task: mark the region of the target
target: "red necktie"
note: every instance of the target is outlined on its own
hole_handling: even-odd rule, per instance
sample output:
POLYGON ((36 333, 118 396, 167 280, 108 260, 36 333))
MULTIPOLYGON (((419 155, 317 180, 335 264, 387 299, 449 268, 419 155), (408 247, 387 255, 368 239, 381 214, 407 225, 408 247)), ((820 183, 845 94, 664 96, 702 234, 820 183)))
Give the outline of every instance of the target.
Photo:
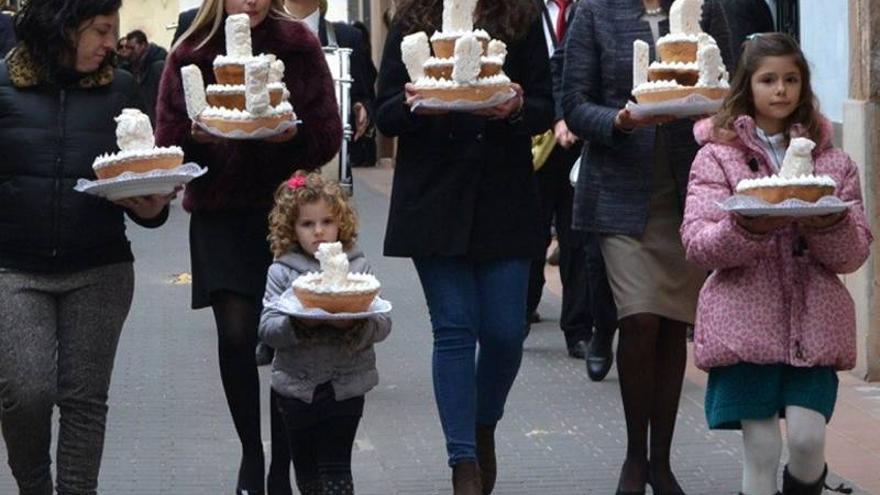
POLYGON ((559 10, 557 15, 556 24, 556 37, 558 42, 562 42, 567 28, 567 11, 573 0, 553 0, 557 5, 559 10))

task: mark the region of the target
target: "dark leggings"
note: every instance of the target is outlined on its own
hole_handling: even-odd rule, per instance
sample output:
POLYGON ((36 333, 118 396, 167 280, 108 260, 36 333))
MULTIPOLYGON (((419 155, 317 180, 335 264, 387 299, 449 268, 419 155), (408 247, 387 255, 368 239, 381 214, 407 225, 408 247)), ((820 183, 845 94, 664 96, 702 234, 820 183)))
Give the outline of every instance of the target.
POLYGON ((299 400, 282 396, 273 391, 275 402, 285 425, 298 488, 303 495, 346 495, 354 493, 351 469, 352 449, 363 409, 363 396, 336 402, 332 397, 327 400, 316 400, 309 404, 299 400))
MULTIPOLYGON (((262 490, 265 464, 260 426, 259 378, 255 360, 255 350, 261 304, 247 296, 227 291, 212 293, 212 304, 218 335, 218 347, 221 378, 229 409, 242 446, 242 456, 238 477, 238 489, 262 490)), ((272 464, 269 477, 269 494, 292 494, 289 481, 289 456, 281 422, 273 408, 271 415, 272 431, 272 464)))

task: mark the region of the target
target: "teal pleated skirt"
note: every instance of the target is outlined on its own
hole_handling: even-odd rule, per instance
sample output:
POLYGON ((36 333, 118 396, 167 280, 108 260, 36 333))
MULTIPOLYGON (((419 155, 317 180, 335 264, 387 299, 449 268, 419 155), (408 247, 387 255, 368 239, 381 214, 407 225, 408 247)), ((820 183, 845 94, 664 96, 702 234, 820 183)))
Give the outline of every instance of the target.
POLYGON ((837 397, 838 379, 836 372, 831 367, 820 367, 800 368, 782 364, 761 365, 749 363, 741 363, 729 366, 710 369, 705 401, 705 410, 708 424, 711 429, 741 429, 741 420, 754 420, 771 418, 776 414, 783 418, 786 406, 798 406, 818 412, 826 418, 826 424, 831 418, 837 397))

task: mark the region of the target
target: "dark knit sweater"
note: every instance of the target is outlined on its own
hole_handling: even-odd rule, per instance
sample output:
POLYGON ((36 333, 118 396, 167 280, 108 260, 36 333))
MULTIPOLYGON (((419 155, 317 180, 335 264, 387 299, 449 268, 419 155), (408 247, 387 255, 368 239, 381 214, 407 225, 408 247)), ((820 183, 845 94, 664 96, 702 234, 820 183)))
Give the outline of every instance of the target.
POLYGON ((291 102, 298 117, 302 122, 298 134, 292 141, 276 144, 260 141, 227 140, 217 144, 196 144, 191 137, 191 122, 187 115, 180 68, 195 63, 201 70, 206 84, 214 83, 213 62, 216 56, 225 52, 225 35, 222 28, 203 47, 195 49, 207 33, 198 33, 186 40, 169 55, 162 78, 157 106, 157 122, 156 139, 159 146, 178 145, 184 149, 186 160, 208 167, 208 173, 188 185, 182 206, 190 211, 212 211, 270 208, 275 188, 296 169, 314 170, 329 161, 341 147, 342 128, 330 73, 318 40, 303 23, 275 18, 270 14, 252 33, 254 54, 273 53, 287 66, 284 81, 291 94, 291 102))

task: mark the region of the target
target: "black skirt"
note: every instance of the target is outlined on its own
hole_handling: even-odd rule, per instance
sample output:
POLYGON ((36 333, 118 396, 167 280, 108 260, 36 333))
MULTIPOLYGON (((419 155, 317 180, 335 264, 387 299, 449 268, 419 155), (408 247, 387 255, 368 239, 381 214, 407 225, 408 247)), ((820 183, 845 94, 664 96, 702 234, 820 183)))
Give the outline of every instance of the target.
POLYGON ((212 294, 221 291, 230 291, 252 299, 257 303, 261 302, 265 291, 267 271, 273 260, 268 241, 268 210, 249 210, 243 211, 209 212, 192 212, 190 224, 190 245, 192 276, 192 309, 199 309, 212 305, 212 294))

